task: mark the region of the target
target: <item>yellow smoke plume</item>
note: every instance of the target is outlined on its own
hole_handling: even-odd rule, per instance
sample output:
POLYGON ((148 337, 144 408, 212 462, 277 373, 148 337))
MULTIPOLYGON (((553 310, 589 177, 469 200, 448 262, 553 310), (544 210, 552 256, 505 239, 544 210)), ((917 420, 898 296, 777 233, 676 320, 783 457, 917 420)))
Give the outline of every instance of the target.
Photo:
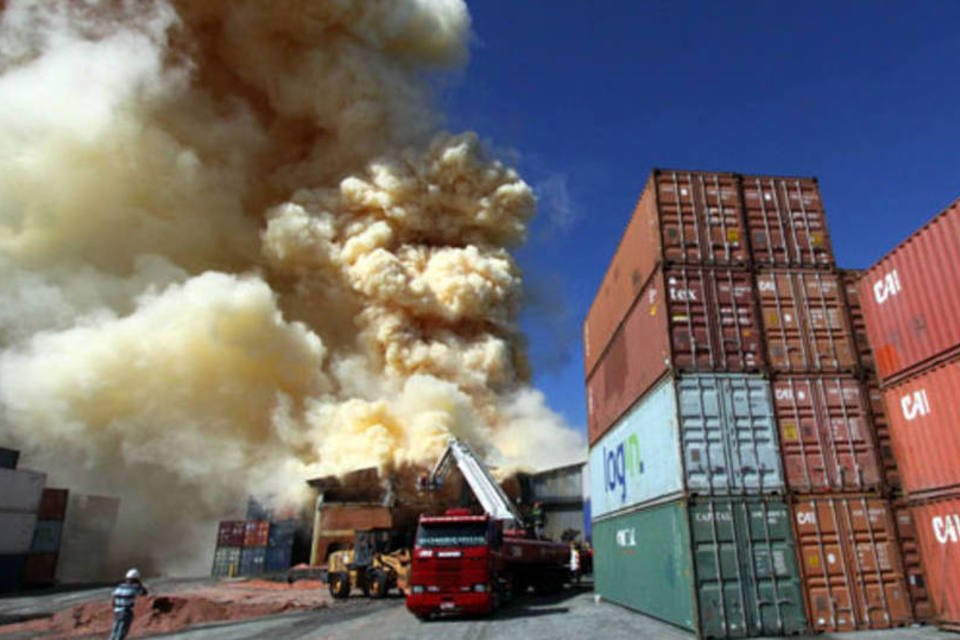
POLYGON ((545 466, 581 458, 583 443, 528 385, 529 371, 516 323, 522 280, 510 250, 522 243, 536 204, 531 189, 514 171, 489 157, 473 133, 441 132, 426 76, 464 63, 471 21, 460 0, 333 1, 289 0, 37 2, 9 0, 0 13, 0 439, 23 449, 27 464, 50 471, 52 483, 122 496, 123 552, 175 573, 205 568, 213 540, 210 525, 250 493, 298 499, 305 478, 368 466, 431 462, 451 434, 463 437, 504 465, 545 466))

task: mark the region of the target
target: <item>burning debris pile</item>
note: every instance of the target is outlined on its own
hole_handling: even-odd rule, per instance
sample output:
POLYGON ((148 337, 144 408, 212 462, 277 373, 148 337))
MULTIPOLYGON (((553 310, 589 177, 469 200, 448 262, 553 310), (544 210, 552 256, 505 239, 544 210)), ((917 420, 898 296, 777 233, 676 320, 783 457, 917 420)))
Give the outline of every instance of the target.
POLYGON ((470 22, 466 7, 458 0, 336 1, 289 0, 38 2, 7 0, 0 19, 0 436, 24 450, 27 464, 50 470, 52 483, 123 495, 121 553, 175 572, 194 569, 196 559, 209 557, 210 522, 249 493, 297 497, 305 478, 372 465, 399 465, 432 460, 452 433, 495 455, 501 464, 556 465, 578 456, 582 443, 532 388, 516 321, 522 282, 510 250, 521 244, 536 204, 530 187, 511 170, 487 156, 473 133, 442 133, 430 99, 430 76, 465 63, 470 22))

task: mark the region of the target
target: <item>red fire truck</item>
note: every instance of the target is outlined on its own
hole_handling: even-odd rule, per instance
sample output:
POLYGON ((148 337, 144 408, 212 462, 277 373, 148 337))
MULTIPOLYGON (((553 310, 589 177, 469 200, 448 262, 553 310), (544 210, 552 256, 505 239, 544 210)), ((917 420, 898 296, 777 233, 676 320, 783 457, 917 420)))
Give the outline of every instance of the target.
POLYGON ((471 515, 467 509, 451 509, 443 516, 421 516, 415 540, 406 605, 409 610, 423 620, 441 614, 488 614, 513 597, 531 587, 540 592, 554 592, 562 589, 570 577, 570 545, 536 539, 527 533, 521 516, 485 466, 465 443, 453 439, 427 480, 427 486, 437 486, 453 463, 458 466, 485 511, 484 515, 471 515))

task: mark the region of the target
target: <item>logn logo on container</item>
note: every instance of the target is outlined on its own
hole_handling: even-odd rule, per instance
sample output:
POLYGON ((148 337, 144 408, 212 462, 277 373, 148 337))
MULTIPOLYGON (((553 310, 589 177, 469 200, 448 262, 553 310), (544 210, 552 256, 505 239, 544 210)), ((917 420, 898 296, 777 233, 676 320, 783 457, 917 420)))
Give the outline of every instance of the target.
POLYGON ((942 516, 934 516, 931 521, 932 527, 937 541, 941 544, 947 544, 949 541, 955 543, 960 542, 960 515, 956 514, 949 514, 942 516))
POLYGON ((644 466, 640 456, 639 440, 636 434, 631 434, 627 439, 616 447, 608 451, 604 445, 603 450, 605 491, 610 492, 616 492, 619 487, 620 493, 620 503, 626 500, 628 476, 630 480, 644 472, 644 466))
POLYGON ((930 414, 930 405, 925 388, 901 397, 901 406, 904 417, 908 421, 912 421, 922 416, 926 416, 930 414))
POLYGON ((879 280, 874 283, 873 288, 875 298, 878 304, 883 304, 892 296, 897 295, 902 289, 897 271, 894 269, 879 280))

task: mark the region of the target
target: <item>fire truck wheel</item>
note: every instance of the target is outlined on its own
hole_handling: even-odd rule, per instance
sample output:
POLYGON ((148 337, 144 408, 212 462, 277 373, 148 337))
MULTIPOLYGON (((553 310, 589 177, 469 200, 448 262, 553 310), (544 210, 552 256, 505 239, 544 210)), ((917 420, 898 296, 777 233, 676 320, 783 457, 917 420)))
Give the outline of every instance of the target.
POLYGON ((382 571, 377 570, 373 572, 369 577, 368 583, 369 585, 369 597, 376 599, 380 599, 385 597, 389 589, 388 580, 388 576, 382 571))
POLYGON ((414 614, 420 621, 424 622, 428 622, 432 619, 431 614, 427 613, 416 613, 414 614))
POLYGON ((335 599, 344 599, 349 596, 350 588, 349 574, 337 572, 330 575, 329 582, 329 588, 331 596, 335 599))

